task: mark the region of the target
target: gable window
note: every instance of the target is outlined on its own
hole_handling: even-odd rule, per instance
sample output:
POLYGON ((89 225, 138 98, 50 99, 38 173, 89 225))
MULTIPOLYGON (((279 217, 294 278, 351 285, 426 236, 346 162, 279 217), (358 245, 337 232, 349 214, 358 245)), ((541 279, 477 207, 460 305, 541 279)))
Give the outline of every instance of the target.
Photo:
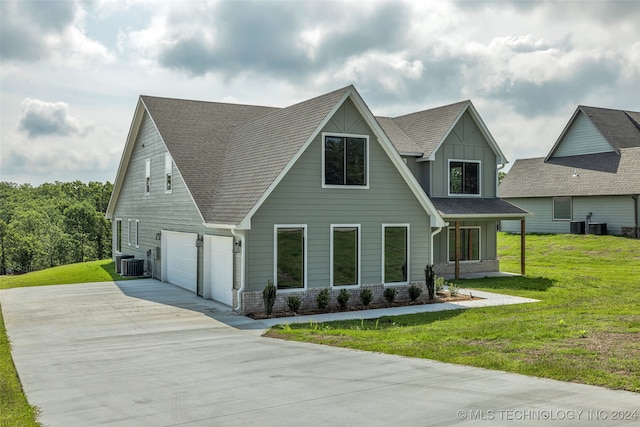
POLYGON ((330 280, 332 286, 337 286, 358 285, 360 277, 360 225, 331 225, 331 275, 330 280))
POLYGON ((145 195, 149 195, 150 193, 150 174, 151 170, 150 165, 150 159, 146 159, 145 164, 145 195))
POLYGON ((480 161, 467 161, 449 160, 449 195, 480 195, 480 161))
MULTIPOLYGON (((480 261, 480 227, 460 227, 460 261, 480 261)), ((455 262, 455 228, 449 228, 449 262, 455 262)))
POLYGON ((409 228, 408 225, 383 225, 383 279, 384 283, 406 283, 408 280, 409 241, 408 232, 409 228))
POLYGON ((572 197, 553 197, 553 220, 564 220, 568 221, 572 220, 572 197))
POLYGON ((305 287, 306 243, 306 225, 275 225, 275 284, 278 289, 300 289, 305 287))
POLYGON ((172 192, 172 168, 173 164, 172 159, 169 153, 165 153, 165 193, 167 194, 172 192))
POLYGON ((349 186, 366 187, 368 184, 368 136, 344 135, 329 135, 323 134, 323 186, 349 186))
POLYGON ((116 252, 122 252, 122 219, 116 219, 116 238, 115 236, 116 241, 115 244, 116 248, 116 252))

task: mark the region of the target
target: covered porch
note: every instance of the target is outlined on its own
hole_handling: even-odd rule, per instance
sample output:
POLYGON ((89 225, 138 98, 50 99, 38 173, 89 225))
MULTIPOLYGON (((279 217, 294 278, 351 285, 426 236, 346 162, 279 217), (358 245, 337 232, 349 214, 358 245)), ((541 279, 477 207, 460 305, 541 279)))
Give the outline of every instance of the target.
POLYGON ((526 275, 526 217, 530 213, 499 198, 469 198, 432 198, 432 201, 442 218, 448 223, 448 227, 442 231, 437 249, 438 255, 434 260, 434 268, 439 275, 458 279, 471 276, 485 277, 489 274, 500 274, 499 263, 497 257, 497 228, 500 220, 519 220, 521 229, 520 254, 520 275, 526 275))

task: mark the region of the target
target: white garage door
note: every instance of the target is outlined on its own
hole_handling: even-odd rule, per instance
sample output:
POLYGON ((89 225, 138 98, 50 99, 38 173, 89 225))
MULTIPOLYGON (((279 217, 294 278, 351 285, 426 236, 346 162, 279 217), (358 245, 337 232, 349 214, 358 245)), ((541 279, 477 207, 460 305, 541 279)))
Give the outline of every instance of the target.
POLYGON ((196 244, 197 234, 163 231, 163 235, 162 242, 165 256, 164 257, 163 279, 168 282, 182 287, 195 293, 197 290, 197 249, 196 244))
POLYGON ((233 286, 233 238, 221 236, 205 236, 205 271, 204 269, 205 282, 204 297, 208 299, 212 299, 228 305, 232 305, 233 296, 232 292, 233 286))

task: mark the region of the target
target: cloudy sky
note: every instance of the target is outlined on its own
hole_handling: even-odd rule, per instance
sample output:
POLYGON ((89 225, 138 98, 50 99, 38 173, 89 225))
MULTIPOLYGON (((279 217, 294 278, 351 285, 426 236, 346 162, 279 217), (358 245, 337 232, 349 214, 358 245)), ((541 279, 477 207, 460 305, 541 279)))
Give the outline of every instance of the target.
POLYGON ((576 1, 280 1, 177 1, 131 0, 0 1, 0 116, 0 180, 37 185, 43 182, 79 180, 113 181, 139 94, 274 106, 285 106, 353 83, 375 115, 395 116, 470 98, 509 160, 546 155, 578 104, 640 111, 640 0, 576 1))

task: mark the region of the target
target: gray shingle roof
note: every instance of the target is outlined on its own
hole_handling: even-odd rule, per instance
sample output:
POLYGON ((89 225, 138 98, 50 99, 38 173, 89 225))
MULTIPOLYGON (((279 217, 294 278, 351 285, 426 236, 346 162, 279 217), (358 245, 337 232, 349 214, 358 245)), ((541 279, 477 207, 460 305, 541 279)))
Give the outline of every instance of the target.
POLYGON ((413 141, 394 121, 394 119, 386 117, 376 117, 376 119, 395 147, 401 154, 412 154, 418 156, 422 156, 424 150, 413 141))
POLYGON ((401 116, 395 117, 391 120, 419 147, 420 147, 424 157, 429 157, 443 140, 453 126, 461 115, 464 109, 469 105, 470 101, 466 100, 452 104, 401 116))
POLYGON ((598 129, 611 145, 618 150, 624 148, 640 147, 640 130, 634 122, 631 115, 639 115, 640 113, 594 107, 580 106, 579 108, 589 117, 598 129))
POLYGON ((320 127, 338 102, 352 86, 349 86, 283 109, 279 109, 236 127, 231 136, 230 147, 227 151, 222 175, 217 186, 211 209, 202 213, 206 221, 227 224, 237 224, 242 220, 289 163, 309 139, 320 127))
POLYGON ((243 105, 142 96, 140 97, 155 124, 173 159, 176 166, 187 185, 201 213, 210 210, 215 187, 224 164, 224 154, 234 128, 239 124, 279 109, 270 107, 243 105))
POLYGON ((521 159, 516 161, 499 187, 500 196, 504 198, 525 197, 585 196, 608 195, 623 195, 640 194, 640 148, 627 148, 620 150, 620 155, 614 152, 554 158, 546 162, 544 158, 521 159))
POLYGON ((501 199, 495 198, 431 198, 434 205, 443 218, 487 217, 496 218, 508 218, 523 217, 529 214, 529 212, 513 205, 501 199))
POLYGON ((592 196, 599 195, 627 195, 640 193, 640 113, 636 112, 584 106, 579 106, 546 158, 520 159, 516 161, 499 187, 500 196, 505 198, 520 197, 592 196), (615 151, 564 157, 550 157, 561 143, 567 131, 572 125, 576 117, 580 112, 584 113, 592 122, 615 151))

